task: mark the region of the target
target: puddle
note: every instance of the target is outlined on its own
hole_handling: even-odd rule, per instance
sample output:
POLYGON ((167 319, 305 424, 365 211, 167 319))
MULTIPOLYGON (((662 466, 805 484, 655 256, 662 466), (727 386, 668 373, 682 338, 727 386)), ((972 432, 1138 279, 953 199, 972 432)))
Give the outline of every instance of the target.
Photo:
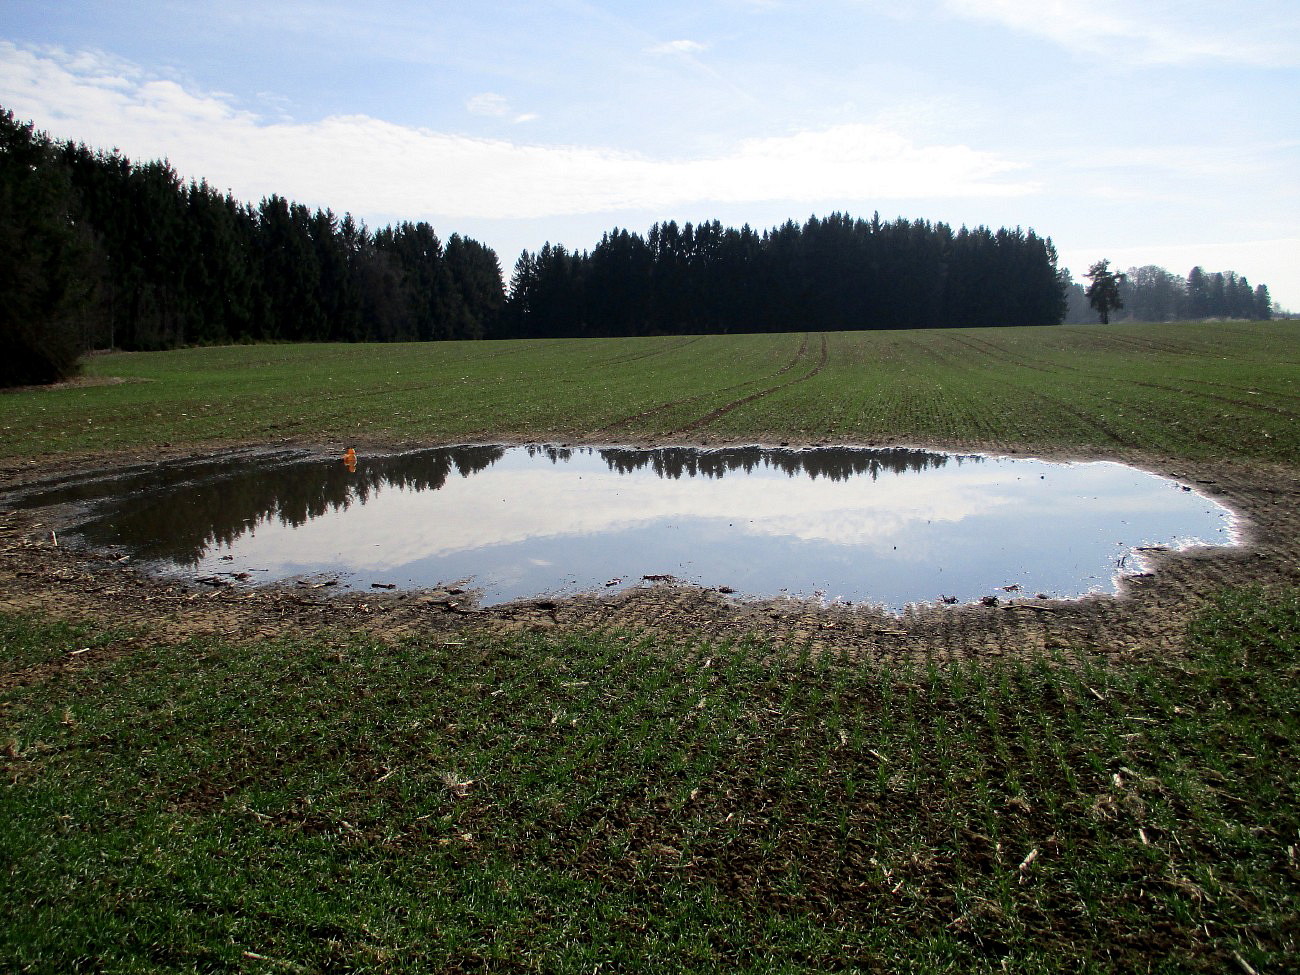
POLYGON ((1173 481, 1110 462, 1068 464, 898 449, 636 449, 467 446, 380 457, 322 458, 293 453, 233 453, 228 459, 126 468, 108 476, 69 478, 17 499, 23 506, 74 505, 83 515, 73 531, 86 545, 120 551, 162 573, 255 585, 293 578, 337 579, 339 589, 459 587, 478 592, 486 605, 528 597, 611 591, 665 576, 754 598, 790 597, 882 605, 896 611, 913 602, 976 601, 989 595, 1067 598, 1116 590, 1118 575, 1142 570, 1142 547, 1233 544, 1235 520, 1229 510, 1173 481))

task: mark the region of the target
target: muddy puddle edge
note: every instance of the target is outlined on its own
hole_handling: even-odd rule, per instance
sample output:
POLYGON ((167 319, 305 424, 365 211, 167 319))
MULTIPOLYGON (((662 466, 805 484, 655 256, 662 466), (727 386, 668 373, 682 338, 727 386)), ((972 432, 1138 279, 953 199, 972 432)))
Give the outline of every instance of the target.
MULTIPOLYGON (((7 612, 136 629, 140 635, 119 650, 195 639, 253 640, 303 638, 345 642, 358 637, 396 642, 414 639, 437 644, 526 633, 625 632, 679 646, 754 638, 791 653, 842 658, 913 657, 935 662, 1075 652, 1115 659, 1178 657, 1188 622, 1224 588, 1257 587, 1266 592, 1300 587, 1300 471, 1283 465, 1235 460, 1211 463, 1137 452, 1053 451, 1037 447, 950 441, 932 449, 1051 460, 1117 460, 1161 476, 1183 479, 1242 518, 1241 546, 1209 556, 1198 550, 1154 554, 1151 576, 1131 578, 1118 594, 1032 607, 1016 603, 922 608, 897 617, 861 607, 827 609, 774 601, 737 605, 716 592, 665 583, 630 590, 620 596, 572 597, 479 610, 430 593, 324 595, 297 591, 201 592, 131 574, 97 556, 50 545, 47 526, 27 514, 5 514, 0 524, 0 608, 7 612)), ((56 474, 81 473, 126 462, 169 460, 222 453, 294 450, 330 456, 345 449, 342 443, 279 440, 109 451, 27 459, 0 472, 0 491, 56 474)), ((106 649, 3 678, 6 684, 21 683, 67 667, 92 666, 115 653, 106 649)), ((691 442, 587 443, 592 446, 741 446, 755 442, 695 439, 691 442)), ((401 452, 449 444, 401 442, 357 442, 358 452, 401 452)), ((535 438, 500 436, 489 441, 506 447, 540 442, 535 438)), ((837 442, 856 447, 914 445, 837 442)), ((826 442, 809 441, 786 446, 828 446, 826 442)))

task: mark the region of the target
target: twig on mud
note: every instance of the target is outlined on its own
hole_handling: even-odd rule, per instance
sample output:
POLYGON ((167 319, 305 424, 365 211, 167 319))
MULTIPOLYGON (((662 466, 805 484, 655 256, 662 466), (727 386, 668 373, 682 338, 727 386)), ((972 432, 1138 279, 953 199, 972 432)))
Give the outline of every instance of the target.
POLYGON ((1252 967, 1235 949, 1231 954, 1233 959, 1240 967, 1246 975, 1258 975, 1257 970, 1252 967))

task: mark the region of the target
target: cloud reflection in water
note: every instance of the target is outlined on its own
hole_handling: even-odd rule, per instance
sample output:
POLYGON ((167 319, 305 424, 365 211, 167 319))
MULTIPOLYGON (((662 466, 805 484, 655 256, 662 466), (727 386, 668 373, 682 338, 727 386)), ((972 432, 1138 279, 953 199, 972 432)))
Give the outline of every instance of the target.
POLYGON ((613 578, 633 585, 645 574, 669 574, 707 586, 729 586, 750 597, 801 594, 881 603, 893 608, 948 595, 971 601, 1009 584, 1063 598, 1113 588, 1113 575, 1135 545, 1231 542, 1232 517, 1224 508, 1163 478, 1113 463, 1064 464, 900 450, 735 448, 725 450, 465 447, 361 459, 355 474, 313 458, 186 477, 184 470, 154 471, 152 486, 118 492, 80 532, 94 544, 123 546, 163 565, 206 572, 260 569, 258 581, 322 572, 345 574, 345 583, 366 589, 373 580, 423 587, 470 578, 489 603, 542 594, 605 590, 613 578))

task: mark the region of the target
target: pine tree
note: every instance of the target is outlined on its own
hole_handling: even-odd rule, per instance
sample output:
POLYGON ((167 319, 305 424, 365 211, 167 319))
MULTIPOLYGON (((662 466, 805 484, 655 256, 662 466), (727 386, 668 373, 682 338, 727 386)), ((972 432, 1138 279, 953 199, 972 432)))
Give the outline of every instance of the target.
POLYGON ((1254 288, 1254 307, 1252 317, 1258 320, 1272 320, 1272 303, 1268 288, 1263 283, 1254 288))
POLYGON ((1109 270, 1109 260, 1102 260, 1092 265, 1086 275, 1091 282, 1086 292, 1089 303, 1099 314, 1101 323, 1108 325, 1111 311, 1123 308, 1123 302, 1120 295, 1119 286, 1125 275, 1109 270))
POLYGON ((0 111, 0 386, 56 382, 73 374, 90 335, 100 258, 88 230, 79 223, 77 199, 66 170, 58 163, 51 142, 29 124, 19 125, 9 111, 0 111))
POLYGON ((1210 317, 1211 313, 1210 290, 1209 280, 1200 266, 1194 266, 1188 274, 1186 290, 1187 305, 1185 318, 1194 319, 1202 319, 1210 317))

